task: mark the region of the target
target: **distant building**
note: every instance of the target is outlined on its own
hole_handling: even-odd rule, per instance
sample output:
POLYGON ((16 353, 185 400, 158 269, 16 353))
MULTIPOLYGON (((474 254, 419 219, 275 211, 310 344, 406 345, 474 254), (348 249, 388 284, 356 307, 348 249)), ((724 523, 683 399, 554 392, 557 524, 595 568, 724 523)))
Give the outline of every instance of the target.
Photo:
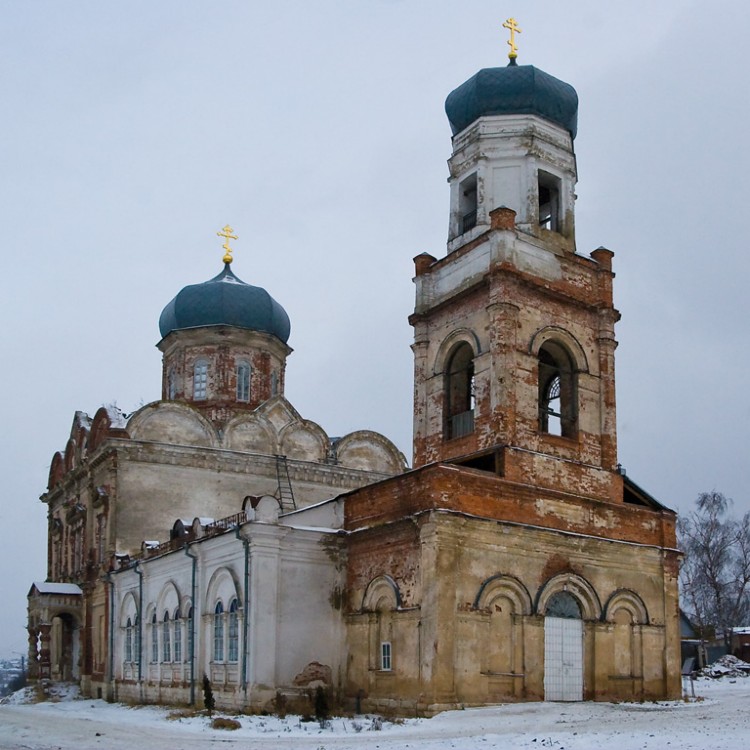
POLYGON ((49 522, 48 583, 33 586, 29 600, 30 661, 33 676, 79 676, 85 692, 138 701, 193 701, 203 674, 210 676, 219 706, 267 708, 280 692, 292 701, 320 683, 346 702, 372 709, 430 713, 459 704, 478 705, 506 700, 658 699, 679 697, 681 690, 675 515, 627 478, 617 463, 613 254, 601 247, 586 257, 575 253, 575 213, 577 96, 572 87, 533 67, 510 66, 482 70, 449 95, 445 106, 453 132, 448 253, 440 259, 424 253, 415 258, 414 468, 406 473, 404 459, 386 438, 364 430, 335 440, 299 415, 282 395, 290 325, 283 310, 265 291, 239 282, 229 265, 212 281, 184 288, 162 313, 163 398, 128 417, 104 408, 92 420, 78 412, 67 448, 53 459, 48 492, 49 522))

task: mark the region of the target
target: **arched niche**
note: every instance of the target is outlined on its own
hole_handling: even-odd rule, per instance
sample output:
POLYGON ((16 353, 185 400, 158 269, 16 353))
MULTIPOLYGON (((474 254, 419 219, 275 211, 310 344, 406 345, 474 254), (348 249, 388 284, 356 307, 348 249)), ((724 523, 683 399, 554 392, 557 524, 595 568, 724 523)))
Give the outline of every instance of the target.
POLYGON ((647 609, 641 597, 635 592, 629 589, 619 589, 611 594, 606 603, 604 608, 603 619, 608 622, 615 623, 618 611, 623 610, 628 613, 631 623, 643 625, 649 624, 649 618, 647 609))
POLYGON ((211 576, 206 591, 204 606, 204 612, 214 612, 217 603, 221 602, 225 611, 228 611, 230 602, 235 598, 241 602, 239 584, 233 571, 226 566, 222 566, 215 570, 211 576))
POLYGON ((405 458, 392 442, 378 433, 366 430, 361 430, 346 435, 338 440, 335 444, 336 457, 339 464, 348 468, 390 474, 400 473, 404 471, 406 464, 405 458))
POLYGON ((278 436, 273 426, 264 416, 257 414, 242 414, 229 422, 225 429, 224 438, 224 446, 231 450, 271 455, 279 454, 278 436))
POLYGON ((529 615, 532 610, 532 602, 531 597, 527 589, 516 577, 499 574, 485 580, 480 587, 474 602, 474 608, 479 610, 490 611, 495 600, 501 597, 512 603, 515 614, 529 615))
POLYGON ((314 462, 321 462, 325 460, 328 452, 329 439, 325 432, 316 423, 307 420, 290 424, 282 430, 279 439, 281 453, 291 459, 314 462))
POLYGON ((186 405, 172 402, 159 402, 147 405, 134 414, 127 423, 131 439, 171 444, 204 447, 217 447, 219 440, 214 428, 199 412, 186 405))
POLYGON ((367 586, 363 598, 361 610, 364 612, 379 612, 397 609, 401 606, 401 596, 399 588, 394 579, 387 575, 381 575, 371 580, 367 586))

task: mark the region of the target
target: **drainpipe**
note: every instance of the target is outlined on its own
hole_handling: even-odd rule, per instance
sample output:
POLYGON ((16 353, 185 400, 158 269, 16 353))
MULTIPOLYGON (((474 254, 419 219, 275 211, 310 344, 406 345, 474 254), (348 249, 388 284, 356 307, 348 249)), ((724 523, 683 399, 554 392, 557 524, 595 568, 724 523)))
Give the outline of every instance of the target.
POLYGON ((190 634, 189 635, 190 651, 189 655, 190 663, 190 705, 195 705, 195 624, 197 612, 196 591, 196 579, 197 563, 198 557, 190 552, 190 546, 187 542, 184 548, 185 553, 192 561, 191 598, 191 602, 193 614, 189 621, 190 634))
POLYGON ((111 571, 108 571, 105 576, 110 588, 109 589, 110 604, 109 611, 109 644, 108 675, 110 685, 108 695, 108 700, 114 700, 114 632, 115 628, 114 621, 114 582, 112 578, 111 571))
POLYGON ((247 642, 249 609, 249 539, 240 535, 241 526, 238 524, 235 529, 237 539, 242 541, 244 548, 244 584, 243 607, 243 627, 242 650, 241 673, 241 686, 243 691, 247 691, 247 658, 248 646, 247 642))
POLYGON ((139 577, 139 591, 138 614, 138 679, 139 685, 142 681, 142 662, 143 640, 143 574, 139 567, 141 562, 137 560, 134 566, 134 570, 139 577))

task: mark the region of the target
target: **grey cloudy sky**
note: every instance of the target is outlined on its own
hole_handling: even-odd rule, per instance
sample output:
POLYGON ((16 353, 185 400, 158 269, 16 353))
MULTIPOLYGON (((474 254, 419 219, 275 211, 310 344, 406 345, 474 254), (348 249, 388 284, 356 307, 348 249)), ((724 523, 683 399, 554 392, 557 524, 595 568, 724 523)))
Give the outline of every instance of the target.
POLYGON ((159 313, 182 286, 208 279, 221 269, 220 227, 229 222, 237 231, 234 271, 245 281, 263 286, 288 310, 292 323, 286 394, 299 411, 335 436, 360 427, 382 431, 410 457, 412 258, 420 252, 444 255, 448 217, 447 166, 451 133, 442 108, 446 95, 480 68, 506 64, 504 19, 514 14, 522 29, 518 57, 574 85, 579 95, 577 231, 579 253, 604 245, 615 252, 616 303, 624 316, 617 330, 619 459, 634 480, 669 506, 687 509, 698 492, 717 488, 735 499, 738 511, 750 509, 745 458, 750 414, 746 397, 750 167, 747 133, 750 117, 746 57, 750 3, 740 0, 605 3, 598 0, 516 2, 408 0, 254 2, 175 0, 112 2, 0 1, 0 95, 3 105, 0 208, 4 442, 2 454, 4 540, 0 546, 3 606, 0 612, 0 653, 25 650, 25 593, 46 571, 46 515, 38 497, 45 489, 50 457, 66 444, 75 409, 89 412, 115 400, 126 412, 160 396, 159 313))

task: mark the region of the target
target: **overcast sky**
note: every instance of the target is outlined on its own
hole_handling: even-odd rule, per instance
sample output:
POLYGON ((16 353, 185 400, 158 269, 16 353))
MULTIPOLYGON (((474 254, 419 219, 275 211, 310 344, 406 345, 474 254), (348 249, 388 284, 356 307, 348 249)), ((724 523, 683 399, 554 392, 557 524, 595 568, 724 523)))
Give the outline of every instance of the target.
POLYGON ((90 413, 113 400, 127 412, 160 396, 159 313, 182 286, 212 278, 222 268, 219 229, 229 222, 238 235, 233 270, 242 280, 265 287, 287 310, 292 321, 286 395, 303 415, 334 436, 363 427, 383 432, 411 457, 412 330, 406 321, 414 302, 412 257, 422 252, 444 256, 448 216, 447 160, 452 145, 443 106, 446 95, 479 69, 507 63, 503 20, 514 14, 520 26, 519 64, 532 64, 572 84, 579 93, 577 244, 582 255, 603 244, 615 252, 615 302, 624 317, 618 327, 617 376, 620 461, 634 480, 670 507, 687 510, 699 492, 716 488, 735 499, 737 512, 750 509, 747 481, 748 406, 747 373, 750 171, 747 54, 750 6, 746 1, 606 3, 598 0, 516 2, 397 0, 276 2, 167 0, 96 2, 0 0, 0 95, 3 105, 0 207, 3 385, 2 509, 0 653, 26 650, 25 599, 30 583, 46 575, 46 508, 41 502, 52 454, 64 449, 76 409, 90 413))

